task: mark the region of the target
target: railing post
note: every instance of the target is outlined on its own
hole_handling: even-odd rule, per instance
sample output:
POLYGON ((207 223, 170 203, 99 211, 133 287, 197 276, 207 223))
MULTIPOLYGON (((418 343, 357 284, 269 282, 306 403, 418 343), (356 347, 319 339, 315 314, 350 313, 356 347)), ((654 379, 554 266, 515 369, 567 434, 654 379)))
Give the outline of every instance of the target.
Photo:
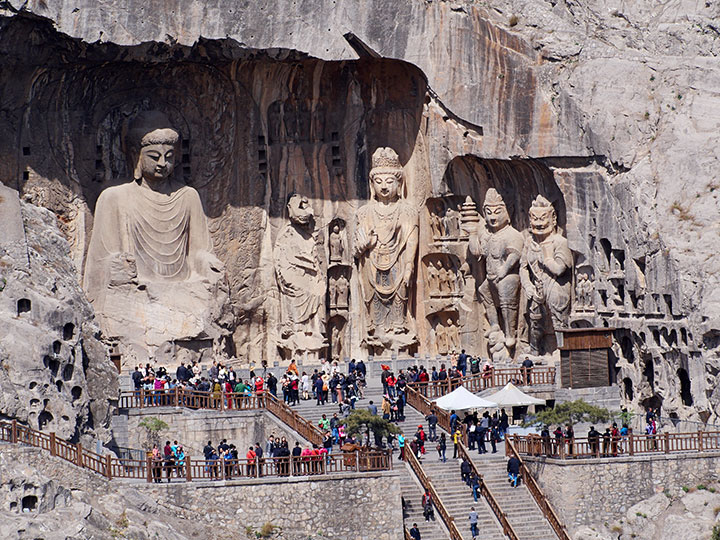
POLYGON ((703 450, 703 433, 701 429, 699 429, 697 434, 698 438, 697 446, 698 452, 702 452, 703 450))
POLYGON ((260 476, 260 470, 261 464, 260 460, 256 455, 255 460, 255 474, 256 478, 259 478, 260 476))
POLYGON ((175 386, 174 391, 174 405, 175 407, 179 407, 179 387, 177 386, 175 386))
POLYGON ((185 459, 185 463, 186 481, 191 483, 192 479, 191 462, 191 458, 188 454, 185 459))
POLYGON ((76 446, 77 455, 76 458, 76 464, 78 467, 82 467, 83 465, 82 451, 83 451, 81 443, 77 443, 76 446))
POLYGON ((149 453, 146 457, 146 469, 147 475, 146 473, 148 483, 152 483, 153 470, 152 469, 153 464, 152 462, 152 458, 150 454, 149 453))
POLYGON ((359 452, 357 449, 355 452, 356 470, 356 472, 360 472, 360 463, 359 452))
POLYGON ((17 422, 16 420, 12 420, 11 433, 11 442, 13 443, 17 443, 18 441, 17 426, 17 422))
POLYGON ((635 452, 634 447, 634 437, 632 432, 630 432, 628 436, 628 452, 630 456, 633 456, 635 452))
POLYGON ((56 456, 56 436, 55 432, 51 432, 50 435, 50 452, 51 456, 56 456))
POLYGON ((105 470, 107 479, 110 480, 112 479, 112 459, 111 457, 108 453, 105 457, 105 470))
POLYGON ((140 390, 140 403, 139 407, 142 408, 144 407, 145 401, 145 390, 146 389, 142 388, 140 390))
POLYGON ((670 451, 670 447, 669 449, 670 444, 669 433, 667 432, 664 433, 665 445, 665 452, 667 455, 670 451))

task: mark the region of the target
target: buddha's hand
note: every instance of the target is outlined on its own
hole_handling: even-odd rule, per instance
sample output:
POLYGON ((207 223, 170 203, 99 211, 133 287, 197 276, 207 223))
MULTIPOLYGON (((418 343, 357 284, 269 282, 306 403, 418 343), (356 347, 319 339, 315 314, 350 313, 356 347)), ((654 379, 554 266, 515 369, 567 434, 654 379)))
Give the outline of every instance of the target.
POLYGON ((137 269, 136 260, 133 254, 127 253, 117 253, 113 255, 109 265, 109 276, 111 285, 118 285, 135 282, 137 278, 137 269))
POLYGON ((204 276, 209 276, 215 274, 222 273, 225 268, 225 264, 212 253, 207 251, 200 251, 196 254, 195 261, 195 266, 198 273, 204 276))
POLYGON ((406 265, 404 274, 403 278, 403 282, 405 286, 405 287, 409 287, 410 285, 413 273, 413 267, 411 264, 407 264, 409 265, 406 265))
POLYGON ((377 243, 377 235, 372 228, 369 232, 365 231, 363 227, 359 227, 356 231, 355 252, 355 256, 358 257, 362 255, 367 251, 373 249, 377 243))

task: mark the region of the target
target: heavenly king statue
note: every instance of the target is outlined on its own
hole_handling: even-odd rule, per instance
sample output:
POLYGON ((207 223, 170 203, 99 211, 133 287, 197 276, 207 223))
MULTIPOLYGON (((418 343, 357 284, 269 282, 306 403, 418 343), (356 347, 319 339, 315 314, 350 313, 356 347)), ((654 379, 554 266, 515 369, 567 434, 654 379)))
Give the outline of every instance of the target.
POLYGON ((364 344, 378 352, 388 349, 400 350, 417 343, 412 316, 407 312, 412 287, 418 243, 418 231, 419 211, 403 199, 401 191, 403 187, 403 168, 395 151, 390 148, 377 148, 372 157, 372 168, 369 175, 370 185, 373 196, 372 200, 357 211, 353 252, 358 264, 360 288, 365 305, 365 329, 364 344))
MULTIPOLYGON (((198 193, 193 188, 176 181, 172 175, 176 158, 179 135, 164 114, 154 111, 140 112, 130 124, 125 142, 134 172, 132 181, 103 190, 97 202, 84 276, 84 287, 100 319, 106 337, 118 338, 126 353, 140 362, 158 358, 156 354, 161 347, 179 362, 174 349, 177 342, 201 340, 212 350, 211 340, 218 337, 219 328, 213 324, 220 316, 227 298, 223 264, 214 256, 206 218, 198 193)), ((197 341, 190 348, 197 357, 197 341)))
POLYGON ((567 327, 571 300, 571 274, 573 258, 566 238, 561 235, 557 229, 557 218, 555 210, 550 202, 539 194, 533 202, 529 211, 530 235, 525 240, 520 263, 520 275, 523 289, 528 300, 528 309, 530 321, 530 333, 529 338, 530 352, 540 355, 546 318, 549 314, 554 331, 567 327))

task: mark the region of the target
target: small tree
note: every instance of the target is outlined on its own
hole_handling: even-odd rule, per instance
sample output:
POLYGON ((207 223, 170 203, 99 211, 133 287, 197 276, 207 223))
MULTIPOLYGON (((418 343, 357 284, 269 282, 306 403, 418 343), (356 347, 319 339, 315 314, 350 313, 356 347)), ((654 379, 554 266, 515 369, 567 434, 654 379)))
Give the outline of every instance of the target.
POLYGON ((567 402, 557 405, 552 409, 547 409, 538 413, 534 421, 525 424, 528 425, 538 422, 547 425, 557 425, 574 424, 582 422, 589 422, 593 423, 606 422, 610 420, 612 416, 608 409, 594 406, 580 399, 575 401, 567 402))
POLYGON ((394 424, 378 415, 373 415, 368 409, 358 409, 353 411, 347 419, 348 434, 354 435, 364 433, 366 437, 368 448, 370 445, 370 435, 371 431, 376 437, 387 437, 393 434, 400 433, 400 429, 394 424))
POLYGON ((145 429, 147 450, 151 450, 154 444, 160 444, 160 432, 169 428, 168 424, 161 420, 155 417, 146 417, 137 425, 145 429))

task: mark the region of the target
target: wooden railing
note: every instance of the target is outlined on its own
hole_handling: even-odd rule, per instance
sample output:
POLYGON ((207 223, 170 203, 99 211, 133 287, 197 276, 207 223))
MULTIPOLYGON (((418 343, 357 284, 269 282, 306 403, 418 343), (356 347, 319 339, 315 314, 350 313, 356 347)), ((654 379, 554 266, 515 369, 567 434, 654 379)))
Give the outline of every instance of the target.
POLYGON ((469 375, 465 377, 447 379, 443 381, 430 381, 425 383, 415 382, 408 384, 425 396, 432 399, 440 397, 454 390, 460 386, 463 386, 472 392, 480 392, 489 388, 502 387, 511 381, 518 386, 546 385, 555 386, 555 367, 538 366, 529 369, 520 367, 512 368, 493 368, 489 372, 469 375))
POLYGON ((686 433, 666 433, 651 435, 644 434, 638 435, 630 434, 626 437, 604 437, 602 433, 597 439, 591 440, 587 438, 559 439, 552 437, 544 438, 538 435, 513 436, 513 444, 520 455, 549 457, 563 459, 629 456, 647 454, 660 454, 710 452, 720 451, 720 431, 710 432, 698 431, 686 433))
POLYGON ((171 390, 151 390, 125 391, 121 392, 119 398, 119 408, 183 407, 194 409, 229 410, 248 410, 264 408, 264 394, 250 394, 215 392, 204 392, 176 387, 171 390))
POLYGON ((55 433, 43 433, 13 421, 0 421, 0 440, 11 443, 24 444, 46 450, 52 455, 85 469, 91 470, 109 479, 120 478, 155 481, 165 475, 165 480, 173 479, 182 481, 228 479, 232 477, 253 476, 300 476, 348 472, 366 472, 392 470, 392 452, 384 450, 378 451, 356 450, 358 451, 295 457, 270 457, 257 460, 240 459, 227 461, 215 460, 195 460, 187 456, 182 464, 160 460, 154 462, 151 456, 141 460, 135 459, 118 458, 111 455, 101 455, 86 449, 79 443, 73 444, 56 437, 55 433))
POLYGON ((323 433, 315 426, 281 401, 268 392, 251 395, 235 393, 218 393, 194 391, 177 387, 170 391, 160 390, 144 390, 120 393, 119 404, 120 408, 182 407, 193 409, 205 409, 222 411, 241 410, 266 410, 271 413, 294 430, 301 436, 313 444, 321 445, 323 441, 323 433))
POLYGON ((458 444, 458 455, 461 460, 465 460, 470 464, 471 470, 478 476, 480 487, 479 492, 484 497, 500 524, 506 537, 512 540, 520 540, 509 521, 506 514, 502 509, 492 494, 469 454, 467 448, 462 444, 458 444))
POLYGON ((295 411, 269 393, 265 393, 264 398, 262 401, 266 410, 274 415, 304 438, 313 444, 322 445, 323 441, 323 433, 309 421, 300 415, 295 411))
POLYGON ((520 474, 523 481, 538 505, 543 514, 560 540, 571 540, 567 532, 566 527, 559 518, 550 504, 547 498, 539 487, 536 481, 523 461, 515 446, 508 436, 506 439, 506 455, 510 457, 514 456, 520 461, 520 474))
POLYGON ((463 540, 463 536, 458 529, 453 517, 449 513, 442 502, 437 491, 430 480, 425 473, 413 452, 407 448, 404 453, 404 458, 418 478, 423 488, 429 490, 433 499, 433 503, 435 508, 449 531, 451 540, 463 540))

